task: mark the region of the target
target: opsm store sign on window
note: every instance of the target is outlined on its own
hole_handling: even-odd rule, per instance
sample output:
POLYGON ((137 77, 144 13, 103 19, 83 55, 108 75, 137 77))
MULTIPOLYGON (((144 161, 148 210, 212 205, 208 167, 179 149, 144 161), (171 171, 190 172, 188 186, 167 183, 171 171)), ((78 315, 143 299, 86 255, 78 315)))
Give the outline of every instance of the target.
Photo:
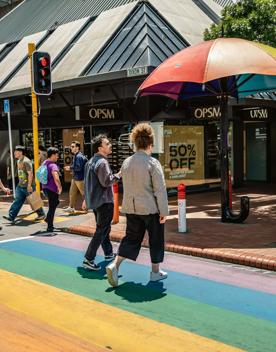
POLYGON ((166 126, 164 129, 164 144, 165 154, 164 171, 166 180, 173 180, 190 179, 192 180, 204 178, 204 126, 166 126))

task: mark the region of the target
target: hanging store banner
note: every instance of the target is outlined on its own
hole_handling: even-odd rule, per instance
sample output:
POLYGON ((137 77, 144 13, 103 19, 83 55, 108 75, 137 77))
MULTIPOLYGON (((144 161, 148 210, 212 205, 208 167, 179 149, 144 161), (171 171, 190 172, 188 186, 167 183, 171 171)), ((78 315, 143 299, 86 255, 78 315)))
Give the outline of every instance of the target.
POLYGON ((84 120, 91 123, 92 125, 97 124, 107 124, 122 121, 130 121, 130 116, 126 115, 123 109, 118 107, 118 105, 110 106, 83 106, 79 105, 78 119, 85 121, 84 120))
POLYGON ((93 123, 104 122, 110 122, 120 120, 122 116, 122 112, 117 108, 113 107, 97 106, 80 106, 79 109, 79 119, 82 120, 89 120, 93 123))
POLYGON ((116 118, 115 109, 111 108, 97 108, 91 107, 88 112, 88 116, 93 120, 115 120, 116 118))
POLYGON ((207 106, 205 107, 201 107, 191 108, 191 116, 197 120, 201 120, 199 121, 206 120, 219 120, 221 116, 220 106, 207 106))
POLYGON ((251 109, 247 108, 243 110, 242 111, 242 116, 244 120, 249 120, 247 121, 254 120, 258 120, 256 121, 263 120, 268 120, 270 116, 270 111, 266 108, 255 108, 251 109))
POLYGON ((165 151, 164 170, 166 180, 181 180, 190 179, 192 180, 204 178, 204 126, 164 126, 164 147, 165 151))

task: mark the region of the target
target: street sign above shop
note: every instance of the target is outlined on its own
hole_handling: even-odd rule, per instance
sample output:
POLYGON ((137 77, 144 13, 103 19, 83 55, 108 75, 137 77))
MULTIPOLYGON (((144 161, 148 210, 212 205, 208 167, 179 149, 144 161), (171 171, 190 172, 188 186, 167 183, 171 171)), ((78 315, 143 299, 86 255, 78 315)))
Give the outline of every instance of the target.
POLYGON ((133 67, 135 68, 131 68, 127 69, 127 77, 132 77, 136 76, 147 75, 148 73, 148 67, 133 67))

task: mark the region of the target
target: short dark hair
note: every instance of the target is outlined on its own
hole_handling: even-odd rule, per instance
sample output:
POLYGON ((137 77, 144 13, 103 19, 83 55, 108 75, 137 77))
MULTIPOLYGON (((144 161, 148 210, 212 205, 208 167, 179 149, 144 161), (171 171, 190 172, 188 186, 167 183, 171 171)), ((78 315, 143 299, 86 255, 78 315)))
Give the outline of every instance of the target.
POLYGON ((99 150, 98 150, 102 145, 102 143, 104 139, 108 139, 108 137, 104 134, 100 134, 96 136, 92 139, 91 143, 92 141, 92 150, 93 154, 98 153, 99 150))
POLYGON ((26 148, 25 147, 21 145, 17 145, 15 148, 15 151, 19 151, 22 152, 22 153, 24 156, 26 152, 26 148))
POLYGON ((46 149, 43 145, 39 145, 39 150, 42 151, 46 151, 46 149))
POLYGON ((49 159, 52 155, 56 154, 60 153, 59 152, 58 148, 54 147, 49 147, 47 150, 47 156, 49 159))
POLYGON ((79 150, 81 145, 79 141, 72 141, 71 144, 75 144, 75 146, 79 148, 79 150))

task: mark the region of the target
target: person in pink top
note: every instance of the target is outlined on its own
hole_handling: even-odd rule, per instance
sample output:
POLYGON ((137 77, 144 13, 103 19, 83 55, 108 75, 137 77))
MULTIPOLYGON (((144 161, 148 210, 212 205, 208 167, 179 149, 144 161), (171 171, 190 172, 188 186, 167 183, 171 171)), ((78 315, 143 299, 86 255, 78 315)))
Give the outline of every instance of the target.
POLYGON ((53 222, 56 209, 59 203, 59 196, 62 192, 62 188, 59 176, 59 169, 56 163, 59 157, 59 153, 58 149, 54 147, 50 147, 47 151, 47 159, 42 164, 47 166, 48 174, 48 182, 42 186, 44 192, 48 199, 49 207, 47 215, 45 221, 47 224, 47 232, 53 232, 54 230, 53 222))

